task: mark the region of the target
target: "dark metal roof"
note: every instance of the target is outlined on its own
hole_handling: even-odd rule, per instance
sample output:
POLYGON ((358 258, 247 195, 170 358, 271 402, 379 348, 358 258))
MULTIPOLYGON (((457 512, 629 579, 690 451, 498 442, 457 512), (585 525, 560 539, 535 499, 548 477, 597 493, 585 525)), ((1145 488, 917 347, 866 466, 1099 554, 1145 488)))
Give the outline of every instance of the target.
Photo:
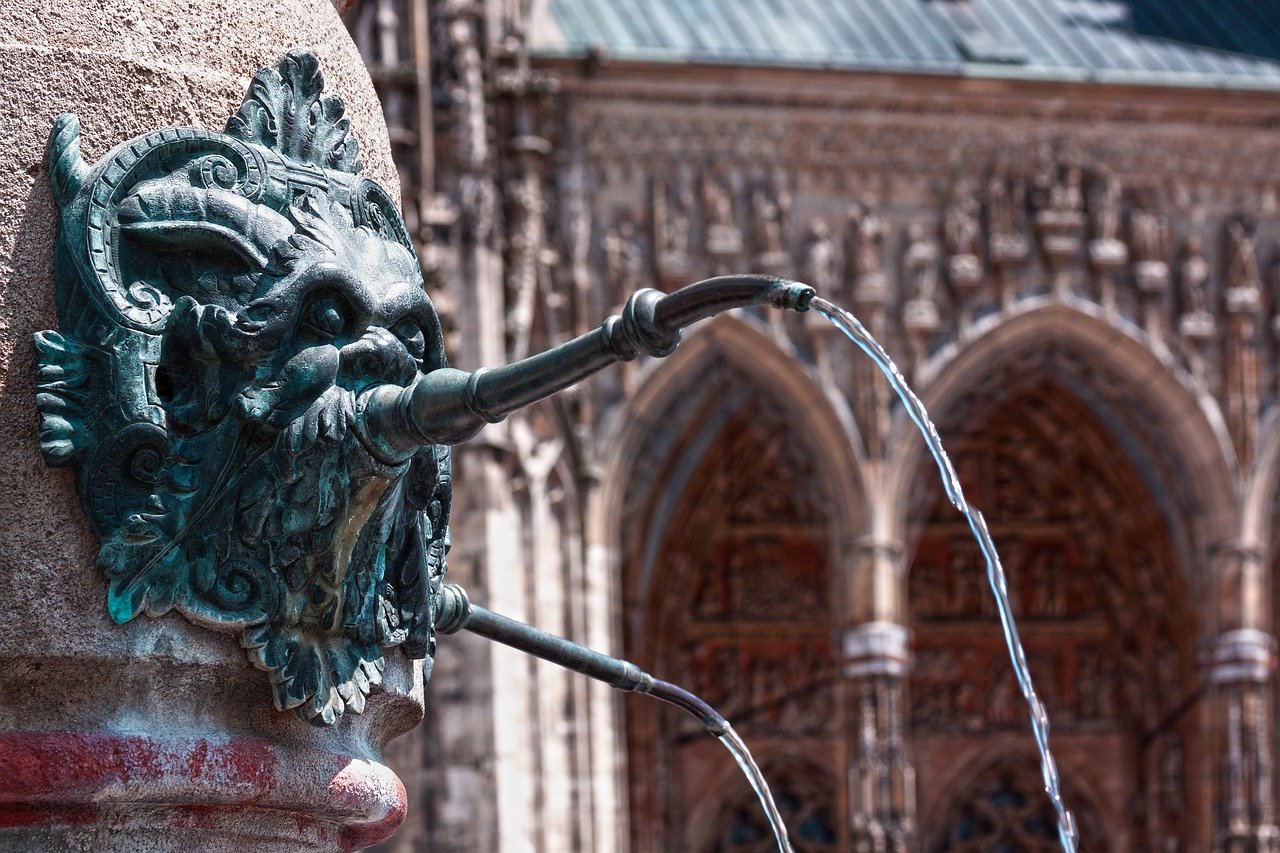
POLYGON ((576 56, 597 48, 613 59, 807 67, 1182 85, 1201 87, 1280 88, 1280 0, 542 0, 546 5, 531 38, 537 53, 576 56))

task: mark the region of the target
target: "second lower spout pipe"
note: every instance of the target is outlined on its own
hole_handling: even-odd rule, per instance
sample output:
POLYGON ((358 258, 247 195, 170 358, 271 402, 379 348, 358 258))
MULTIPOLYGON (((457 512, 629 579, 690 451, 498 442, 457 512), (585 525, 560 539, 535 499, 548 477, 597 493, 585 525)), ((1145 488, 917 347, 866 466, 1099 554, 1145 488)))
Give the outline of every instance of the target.
POLYGON ((632 662, 608 656, 578 644, 472 604, 464 590, 456 584, 445 584, 441 590, 435 626, 439 634, 452 634, 464 629, 603 682, 621 691, 644 693, 677 706, 694 715, 711 734, 721 737, 730 730, 729 723, 707 703, 682 688, 651 676, 632 662))

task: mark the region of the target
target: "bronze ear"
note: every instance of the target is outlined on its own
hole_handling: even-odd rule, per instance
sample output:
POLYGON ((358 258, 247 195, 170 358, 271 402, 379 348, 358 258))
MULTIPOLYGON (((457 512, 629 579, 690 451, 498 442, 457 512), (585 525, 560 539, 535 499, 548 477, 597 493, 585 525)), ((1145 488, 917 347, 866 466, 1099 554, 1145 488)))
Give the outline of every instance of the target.
POLYGON ((391 242, 397 242, 416 255, 416 248, 400 216, 395 203, 381 186, 367 178, 361 178, 352 195, 352 214, 356 225, 369 228, 391 242))

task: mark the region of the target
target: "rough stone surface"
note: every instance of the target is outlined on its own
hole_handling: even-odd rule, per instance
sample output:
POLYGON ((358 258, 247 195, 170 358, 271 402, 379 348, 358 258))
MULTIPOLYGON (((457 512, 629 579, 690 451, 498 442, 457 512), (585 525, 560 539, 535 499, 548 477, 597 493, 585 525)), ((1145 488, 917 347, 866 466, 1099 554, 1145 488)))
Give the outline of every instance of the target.
POLYGON ((382 745, 421 719, 422 673, 399 653, 388 663, 387 684, 365 713, 324 731, 272 710, 267 680, 249 665, 233 638, 190 625, 177 616, 113 625, 105 612, 103 580, 93 567, 94 541, 82 517, 69 471, 46 469, 38 452, 31 334, 55 326, 52 267, 54 209, 43 161, 48 130, 55 115, 70 110, 82 117, 84 156, 91 162, 120 142, 151 129, 179 125, 220 129, 239 103, 253 73, 295 47, 309 47, 320 57, 328 91, 345 99, 366 172, 395 195, 398 189, 382 114, 362 61, 328 0, 145 0, 19 2, 0 0, 0 106, 9 136, 0 152, 0 457, 0 594, 5 630, 0 633, 0 677, 7 689, 0 716, 0 819, 0 849, 181 849, 243 849, 251 832, 253 849, 335 849, 366 844, 392 831, 404 814, 403 787, 377 759, 382 745), (42 785, 15 782, 27 766, 47 766, 42 785), (242 810, 248 798, 263 808, 242 810), (209 760, 222 769, 205 773, 209 760))

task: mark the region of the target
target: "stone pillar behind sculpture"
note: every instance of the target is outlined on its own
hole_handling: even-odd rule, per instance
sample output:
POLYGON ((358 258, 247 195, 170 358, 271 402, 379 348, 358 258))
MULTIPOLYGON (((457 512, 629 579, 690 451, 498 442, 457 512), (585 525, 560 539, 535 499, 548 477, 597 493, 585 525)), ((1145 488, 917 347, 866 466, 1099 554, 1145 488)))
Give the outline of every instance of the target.
POLYGON ((842 680, 848 788, 847 792, 852 849, 861 853, 903 853, 916 847, 915 773, 910 741, 907 687, 912 661, 909 629, 900 621, 903 605, 899 583, 902 547, 895 541, 866 537, 853 545, 849 568, 843 576, 836 617, 842 625, 838 637, 838 663, 842 680))
POLYGON ((1227 632, 1214 638, 1205 658, 1216 749, 1217 793, 1213 850, 1253 853, 1273 853, 1280 848, 1280 830, 1277 826, 1273 793, 1271 680, 1275 662, 1275 638, 1254 628, 1227 632))
POLYGON ((1214 803, 1212 850, 1272 853, 1280 849, 1280 828, 1277 824, 1274 793, 1274 711, 1272 700, 1276 662, 1276 639, 1270 631, 1271 619, 1267 590, 1267 563, 1264 550, 1233 543, 1214 554, 1213 575, 1220 579, 1219 630, 1205 641, 1201 660, 1213 747, 1214 803))
POLYGON ((0 708, 0 850, 258 850, 347 849, 375 842, 396 829, 406 808, 403 786, 379 760, 382 745, 421 719, 422 671, 398 652, 389 660, 384 684, 361 715, 349 715, 331 728, 314 727, 272 707, 269 682, 248 663, 234 636, 197 628, 175 614, 114 625, 105 611, 105 582, 92 562, 97 544, 84 519, 69 469, 47 469, 39 455, 31 334, 55 326, 53 264, 55 212, 44 162, 46 140, 55 115, 74 110, 81 117, 85 158, 92 162, 116 144, 148 131, 177 125, 219 130, 241 101, 250 76, 298 46, 319 54, 329 93, 341 95, 361 146, 365 171, 393 192, 397 186, 379 105, 361 61, 332 7, 323 0, 266 0, 258 2, 171 0, 21 3, 0 2, 0 89, 10 133, 0 157, 0 490, 0 588, 6 629, 0 641, 0 677, 8 690, 0 708))

